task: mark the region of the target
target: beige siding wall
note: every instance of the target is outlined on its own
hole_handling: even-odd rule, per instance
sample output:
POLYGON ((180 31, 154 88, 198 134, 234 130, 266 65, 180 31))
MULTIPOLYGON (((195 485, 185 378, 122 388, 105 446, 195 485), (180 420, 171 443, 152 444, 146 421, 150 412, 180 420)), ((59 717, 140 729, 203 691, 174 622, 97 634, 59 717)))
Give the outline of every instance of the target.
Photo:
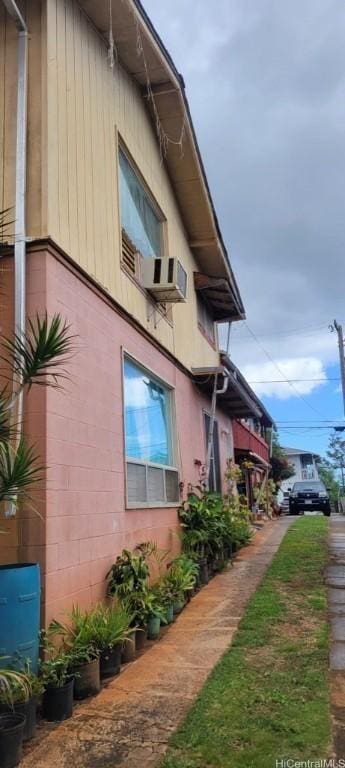
POLYGON ((7 15, 3 3, 0 3, 0 211, 13 206, 15 197, 14 178, 15 150, 16 98, 17 62, 16 53, 17 48, 16 43, 17 35, 15 26, 7 15))
MULTIPOLYGON (((161 161, 157 139, 142 97, 133 81, 120 67, 110 70, 105 43, 74 0, 31 0, 26 4, 29 33, 27 232, 31 238, 50 236, 170 351, 188 367, 217 364, 217 354, 198 330, 195 293, 193 287, 193 271, 198 269, 188 245, 178 208, 164 165, 161 161), (120 232, 117 161, 117 144, 119 135, 123 139, 166 218, 169 254, 180 258, 188 274, 188 301, 173 307, 173 324, 154 314, 145 296, 122 270, 120 264, 120 232)), ((0 1, 0 210, 14 205, 17 60, 17 35, 15 27, 0 1)))
POLYGON ((157 338, 188 367, 216 363, 217 355, 197 329, 195 298, 192 273, 197 266, 188 247, 178 210, 165 169, 161 162, 157 140, 146 111, 143 99, 132 80, 120 68, 110 69, 105 44, 74 0, 48 0, 48 234, 157 338), (122 137, 168 221, 169 253, 179 258, 188 272, 188 303, 173 307, 173 327, 160 316, 156 329, 153 315, 148 321, 147 299, 120 268, 120 234, 117 163, 117 148, 118 134, 122 137))
MULTIPOLYGON (((28 176, 27 191, 27 214, 29 233, 31 237, 40 237, 47 229, 45 212, 46 206, 46 196, 45 187, 46 175, 45 164, 46 150, 45 137, 46 115, 45 100, 46 88, 45 33, 46 20, 44 3, 39 0, 29 0, 26 16, 30 34, 28 44, 28 114, 27 159, 28 176)), ((9 208, 14 210, 8 214, 10 219, 14 219, 15 191, 16 125, 17 79, 17 32, 14 22, 5 11, 4 3, 0 2, 0 211, 9 208)), ((10 234, 15 232, 14 223, 9 230, 10 234)))

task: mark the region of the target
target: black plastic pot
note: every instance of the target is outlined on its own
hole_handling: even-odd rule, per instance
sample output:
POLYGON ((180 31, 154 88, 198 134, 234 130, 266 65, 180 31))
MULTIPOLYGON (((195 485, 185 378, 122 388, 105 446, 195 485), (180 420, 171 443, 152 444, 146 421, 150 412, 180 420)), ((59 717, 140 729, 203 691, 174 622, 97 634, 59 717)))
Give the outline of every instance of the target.
POLYGON ((106 647, 101 653, 100 658, 100 675, 101 679, 115 676, 120 673, 121 663, 121 656, 122 648, 121 644, 116 644, 118 645, 106 647))
POLYGON ((23 738, 24 741, 31 739, 35 734, 37 718, 36 716, 37 710, 37 696, 33 696, 25 702, 18 702, 14 703, 13 708, 9 705, 3 704, 0 705, 0 714, 9 714, 14 712, 25 717, 25 722, 23 738))
POLYGON ((147 633, 146 628, 144 628, 136 630, 135 643, 135 647, 137 651, 141 650, 144 648, 147 636, 147 633))
POLYGON ((42 706, 42 714, 45 719, 49 721, 62 721, 71 717, 73 709, 73 698, 74 680, 73 678, 64 685, 60 687, 52 686, 48 686, 43 695, 42 706))
POLYGON ((207 559, 205 558, 201 558, 198 560, 199 570, 199 581, 201 585, 205 585, 208 583, 209 579, 209 574, 208 570, 207 559))
POLYGON ((25 719, 24 715, 14 712, 0 715, 0 768, 14 768, 20 762, 22 751, 22 747, 25 723, 25 719))
POLYGON ((122 654, 121 659, 122 663, 124 664, 132 662, 135 658, 135 636, 136 634, 134 630, 128 638, 124 643, 122 650, 122 654))
POLYGON ((99 693, 101 687, 100 678, 100 661, 98 657, 88 662, 79 666, 74 669, 75 676, 74 681, 74 698, 77 700, 81 700, 93 695, 99 693))

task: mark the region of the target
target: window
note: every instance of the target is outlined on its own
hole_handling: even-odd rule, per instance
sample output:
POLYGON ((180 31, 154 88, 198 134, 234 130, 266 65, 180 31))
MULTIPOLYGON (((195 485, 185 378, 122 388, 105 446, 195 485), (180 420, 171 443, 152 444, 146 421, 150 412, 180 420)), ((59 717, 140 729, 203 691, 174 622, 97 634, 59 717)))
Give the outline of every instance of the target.
MULTIPOLYGON (((213 436, 211 454, 209 477, 209 490, 213 492, 221 492, 221 476, 220 463, 219 440, 218 422, 214 420, 213 436)), ((210 416, 205 413, 204 416, 206 443, 206 451, 207 449, 210 424, 210 416)))
POLYGON ((155 506, 178 502, 179 498, 178 472, 174 466, 173 413, 172 390, 128 358, 124 359, 124 395, 126 463, 127 467, 127 501, 130 506, 155 506))
POLYGON ((213 318, 210 310, 208 306, 202 297, 197 293, 197 311, 198 323, 199 327, 206 337, 211 344, 215 345, 215 326, 213 318))
POLYGON ((125 266, 135 275, 137 270, 136 257, 138 252, 144 257, 159 257, 163 255, 162 240, 162 219, 155 207, 143 183, 131 165, 124 151, 119 149, 119 172, 120 202, 122 237, 122 260, 125 266))

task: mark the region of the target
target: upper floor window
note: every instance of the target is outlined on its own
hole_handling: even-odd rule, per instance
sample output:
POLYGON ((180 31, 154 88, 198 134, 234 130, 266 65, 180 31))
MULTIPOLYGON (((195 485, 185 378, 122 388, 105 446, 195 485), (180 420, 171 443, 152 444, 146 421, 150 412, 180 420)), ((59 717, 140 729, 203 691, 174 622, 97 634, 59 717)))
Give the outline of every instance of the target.
POLYGON ((128 358, 124 358, 124 367, 125 442, 127 473, 127 500, 130 506, 151 506, 164 505, 177 502, 179 498, 178 475, 174 460, 175 454, 172 399, 173 395, 172 390, 128 358))
POLYGON ((199 327, 206 337, 211 344, 215 345, 215 324, 213 319, 212 314, 207 304, 203 298, 197 293, 197 311, 198 323, 199 327))
MULTIPOLYGON (((162 257, 162 220, 151 199, 142 181, 133 168, 124 151, 120 147, 119 152, 119 173, 120 195, 121 226, 126 245, 129 251, 138 252, 144 257, 162 257)), ((125 258, 126 266, 130 265, 125 258)), ((127 257, 129 262, 129 252, 127 257)))

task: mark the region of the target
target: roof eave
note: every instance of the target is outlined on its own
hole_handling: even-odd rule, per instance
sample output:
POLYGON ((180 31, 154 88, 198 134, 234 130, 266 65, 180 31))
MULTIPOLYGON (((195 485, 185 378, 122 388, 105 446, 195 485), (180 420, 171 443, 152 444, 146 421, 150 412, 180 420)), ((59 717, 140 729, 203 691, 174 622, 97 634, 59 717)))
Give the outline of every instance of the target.
MULTIPOLYGON (((137 83, 146 96, 154 124, 156 115, 152 115, 152 104, 147 96, 147 73, 150 78, 150 86, 155 96, 155 107, 162 127, 173 141, 178 140, 184 120, 185 134, 182 153, 180 147, 171 142, 164 160, 183 220, 190 246, 202 271, 213 276, 225 277, 229 282, 235 311, 232 320, 239 320, 245 318, 245 311, 237 283, 229 260, 220 229, 207 179, 191 116, 183 79, 177 70, 171 57, 139 0, 112 0, 113 26, 114 40, 120 64, 137 83), (142 41, 148 64, 146 69, 138 56, 137 27, 138 21, 141 26, 142 41)), ((78 0, 80 5, 107 42, 109 33, 109 0, 78 0)))

